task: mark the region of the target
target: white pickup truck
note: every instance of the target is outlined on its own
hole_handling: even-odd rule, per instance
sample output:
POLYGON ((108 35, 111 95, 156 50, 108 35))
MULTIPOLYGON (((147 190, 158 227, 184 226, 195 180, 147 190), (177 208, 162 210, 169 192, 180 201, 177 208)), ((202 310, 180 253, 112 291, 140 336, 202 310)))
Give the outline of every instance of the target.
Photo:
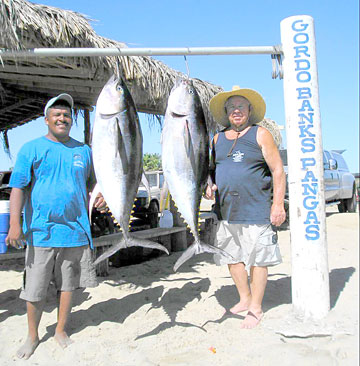
POLYGON ((144 220, 148 222, 151 228, 157 227, 159 222, 160 196, 164 181, 163 172, 161 171, 149 171, 144 173, 148 179, 150 190, 150 198, 148 197, 148 193, 144 185, 141 182, 137 194, 135 203, 134 216, 144 220))
POLYGON ((344 151, 330 151, 324 150, 324 173, 325 195, 326 204, 337 204, 338 206, 339 212, 356 212, 357 201, 356 200, 356 184, 354 175, 349 170, 344 158, 341 153, 344 151))
MULTIPOLYGON (((345 150, 323 150, 324 174, 325 200, 326 205, 337 205, 339 212, 356 212, 357 204, 357 189, 354 175, 349 170, 342 153, 345 150)), ((284 169, 287 175, 288 160, 287 162, 287 149, 281 149, 280 152, 284 165, 284 169)), ((286 189, 286 197, 287 204, 289 199, 288 193, 288 189, 286 189)))

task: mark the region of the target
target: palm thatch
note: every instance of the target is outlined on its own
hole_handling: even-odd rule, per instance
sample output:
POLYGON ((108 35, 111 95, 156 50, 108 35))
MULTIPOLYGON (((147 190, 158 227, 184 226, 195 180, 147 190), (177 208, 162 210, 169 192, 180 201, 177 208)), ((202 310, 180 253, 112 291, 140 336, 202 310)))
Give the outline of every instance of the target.
MULTIPOLYGON (((38 103, 59 92, 66 91, 70 92, 74 98, 76 107, 80 109, 93 106, 102 87, 112 73, 119 74, 124 78, 128 85, 139 111, 159 115, 164 114, 168 96, 177 76, 184 76, 183 74, 170 68, 163 63, 150 57, 130 56, 120 56, 118 57, 61 57, 29 59, 20 58, 4 59, 0 68, 0 100, 6 98, 7 93, 13 89, 22 93, 24 99, 32 93, 36 96, 34 103, 38 103), (57 83, 61 77, 60 87, 63 90, 48 89, 51 78, 57 83), (28 76, 32 75, 33 90, 28 76), (86 82, 79 85, 79 79, 86 82), (19 75, 19 69, 24 73, 19 75), (15 76, 11 79, 12 72, 15 76), (12 80, 17 80, 16 85, 12 80)), ((0 48, 12 50, 39 48, 89 47, 96 48, 125 48, 127 44, 98 36, 89 24, 90 18, 75 12, 37 4, 24 0, 0 0, 0 31, 2 35, 0 42, 0 48)), ((207 119, 208 126, 213 130, 216 126, 209 112, 208 102, 213 95, 223 89, 219 87, 197 79, 192 79, 199 93, 207 119)), ((0 131, 14 127, 28 120, 25 116, 24 120, 8 119, 11 123, 0 120, 0 131)))
MULTIPOLYGON (((129 88, 139 111, 159 116, 164 114, 168 97, 177 76, 185 77, 185 75, 150 57, 138 56, 120 56, 116 57, 67 57, 25 58, 16 57, 0 60, 0 131, 4 134, 3 139, 8 143, 5 133, 10 129, 21 125, 42 115, 45 101, 51 97, 65 91, 73 96, 76 110, 92 109, 103 86, 113 72, 123 77, 129 88)), ((112 40, 97 35, 90 24, 91 19, 84 15, 68 10, 32 3, 26 0, 0 0, 0 48, 11 50, 38 48, 88 48, 122 48, 127 47, 125 43, 112 40)), ((209 100, 223 88, 198 79, 192 79, 195 87, 199 93, 209 130, 214 133, 218 128, 209 111, 209 100)), ((276 139, 276 126, 272 124, 270 129, 276 139)))
POLYGON ((269 118, 265 118, 260 122, 257 124, 267 129, 272 135, 274 139, 277 146, 278 147, 280 147, 282 142, 282 137, 278 126, 275 121, 274 121, 269 118))

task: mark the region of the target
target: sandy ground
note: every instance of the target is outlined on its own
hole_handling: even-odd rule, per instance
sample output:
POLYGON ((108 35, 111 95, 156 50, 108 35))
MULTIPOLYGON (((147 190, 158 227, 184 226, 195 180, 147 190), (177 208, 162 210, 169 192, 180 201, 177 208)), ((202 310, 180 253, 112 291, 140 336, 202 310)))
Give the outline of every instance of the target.
POLYGON ((56 322, 56 298, 54 289, 49 290, 46 307, 40 326, 41 343, 30 360, 18 360, 14 354, 26 337, 27 329, 25 303, 18 298, 22 281, 22 262, 0 262, 0 362, 1 366, 14 365, 154 365, 168 366, 226 365, 358 365, 359 273, 359 213, 339 213, 334 209, 327 209, 327 224, 331 309, 326 318, 316 322, 301 322, 293 316, 291 300, 291 278, 290 233, 287 229, 278 233, 283 257, 283 264, 270 269, 269 279, 263 304, 265 316, 259 326, 251 331, 238 328, 244 316, 236 315, 223 315, 225 310, 239 300, 226 267, 216 267, 209 255, 195 256, 175 273, 171 268, 180 254, 175 252, 170 256, 162 256, 140 264, 111 269, 109 277, 99 279, 99 287, 76 292, 69 332, 74 343, 63 351, 53 339, 56 322))

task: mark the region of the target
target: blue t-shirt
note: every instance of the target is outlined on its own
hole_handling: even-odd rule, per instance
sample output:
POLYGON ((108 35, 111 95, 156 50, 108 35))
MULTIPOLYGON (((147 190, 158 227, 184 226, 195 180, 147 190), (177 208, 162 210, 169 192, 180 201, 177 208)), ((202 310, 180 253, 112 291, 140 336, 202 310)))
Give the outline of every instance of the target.
POLYGON ((87 208, 88 197, 87 192, 87 183, 92 173, 92 162, 91 151, 89 147, 71 138, 65 143, 54 142, 44 136, 27 143, 22 147, 18 154, 16 163, 10 179, 10 187, 19 188, 25 190, 25 199, 23 229, 28 244, 41 247, 74 247, 92 244, 91 234, 87 208))

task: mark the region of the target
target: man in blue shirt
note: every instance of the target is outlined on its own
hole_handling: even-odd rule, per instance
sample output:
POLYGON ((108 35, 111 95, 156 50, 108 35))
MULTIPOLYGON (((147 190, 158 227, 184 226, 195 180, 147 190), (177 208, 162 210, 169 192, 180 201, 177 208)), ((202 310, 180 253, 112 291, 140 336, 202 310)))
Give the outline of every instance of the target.
MULTIPOLYGON (((27 243, 23 289, 19 297, 27 301, 28 327, 28 338, 16 354, 20 358, 28 359, 34 352, 39 342, 38 328, 44 305, 47 291, 50 281, 54 280, 59 296, 58 323, 55 332, 55 338, 61 347, 65 348, 72 342, 66 333, 65 329, 71 310, 72 292, 79 287, 80 275, 80 260, 92 245, 92 241, 87 209, 88 193, 95 180, 93 170, 91 152, 89 147, 73 139, 69 135, 72 124, 73 98, 68 94, 63 93, 49 100, 44 109, 45 121, 48 127, 47 135, 26 143, 19 152, 10 182, 12 189, 10 200, 10 229, 5 243, 18 249, 27 243), (24 221, 21 227, 21 214, 24 207, 24 221)), ((104 210, 106 205, 100 193, 94 206, 99 210, 104 210)))

